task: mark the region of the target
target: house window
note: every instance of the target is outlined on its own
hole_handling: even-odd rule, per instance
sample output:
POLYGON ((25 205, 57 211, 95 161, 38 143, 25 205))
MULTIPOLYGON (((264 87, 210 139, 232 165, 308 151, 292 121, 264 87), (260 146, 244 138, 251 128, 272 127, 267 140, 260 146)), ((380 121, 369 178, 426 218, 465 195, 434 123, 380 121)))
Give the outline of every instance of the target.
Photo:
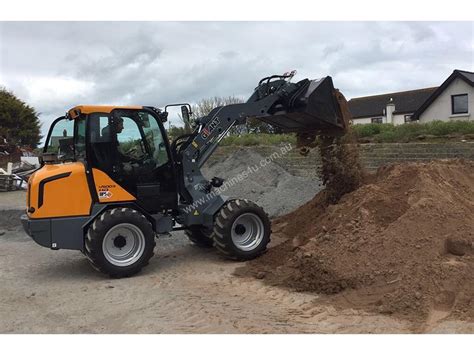
POLYGON ((452 108, 452 114, 459 114, 468 113, 468 94, 462 94, 458 95, 453 95, 451 96, 452 108))
POLYGON ((383 118, 381 117, 375 117, 371 118, 371 123, 383 123, 383 118))
POLYGON ((404 115, 404 122, 407 123, 412 122, 412 116, 414 115, 410 114, 406 114, 408 115, 404 115))

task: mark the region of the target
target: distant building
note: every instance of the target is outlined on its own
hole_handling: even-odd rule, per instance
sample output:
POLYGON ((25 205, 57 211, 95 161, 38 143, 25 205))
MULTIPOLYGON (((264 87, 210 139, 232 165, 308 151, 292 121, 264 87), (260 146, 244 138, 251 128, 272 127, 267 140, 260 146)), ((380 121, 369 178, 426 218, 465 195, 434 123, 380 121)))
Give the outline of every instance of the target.
POLYGON ((414 121, 427 122, 437 120, 447 121, 454 120, 474 120, 474 116, 471 116, 471 112, 474 107, 474 73, 455 69, 452 74, 445 80, 441 86, 372 96, 354 98, 349 101, 349 107, 352 114, 354 124, 377 123, 390 123, 397 125, 414 121))
POLYGON ((455 120, 467 120, 474 121, 474 73, 460 70, 455 70, 443 83, 417 110, 413 115, 413 119, 425 122, 436 120, 446 121, 455 120))

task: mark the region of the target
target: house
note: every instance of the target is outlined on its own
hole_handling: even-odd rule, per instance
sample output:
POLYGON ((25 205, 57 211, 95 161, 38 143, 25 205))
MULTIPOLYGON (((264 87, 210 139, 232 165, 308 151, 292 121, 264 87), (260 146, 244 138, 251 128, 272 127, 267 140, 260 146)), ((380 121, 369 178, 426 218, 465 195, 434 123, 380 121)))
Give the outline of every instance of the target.
POLYGON ((421 106, 414 112, 413 119, 423 123, 435 120, 445 121, 458 120, 467 120, 474 121, 474 115, 470 115, 474 109, 474 73, 460 70, 454 70, 452 74, 445 80, 439 88, 435 90, 421 106))
POLYGON ((397 125, 409 122, 416 121, 425 122, 437 120, 450 121, 448 120, 459 119, 474 120, 470 115, 469 107, 474 109, 474 73, 460 70, 454 70, 452 74, 447 78, 441 86, 428 88, 363 97, 355 98, 349 100, 349 108, 353 116, 353 124, 378 123, 390 123, 397 125))
POLYGON ((391 123, 397 125, 411 121, 414 112, 436 91, 437 87, 406 91, 351 99, 349 102, 349 108, 353 116, 353 124, 376 123, 391 123))

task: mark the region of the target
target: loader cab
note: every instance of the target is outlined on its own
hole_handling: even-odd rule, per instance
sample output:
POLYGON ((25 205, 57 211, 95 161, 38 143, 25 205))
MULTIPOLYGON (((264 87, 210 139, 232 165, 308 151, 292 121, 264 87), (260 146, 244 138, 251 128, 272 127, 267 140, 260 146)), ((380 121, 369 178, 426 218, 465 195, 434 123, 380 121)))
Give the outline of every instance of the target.
POLYGON ((177 208, 177 191, 174 167, 169 145, 163 125, 155 110, 143 107, 119 107, 79 106, 69 111, 67 115, 54 121, 50 129, 44 151, 47 163, 72 161, 81 162, 86 166, 91 193, 96 195, 92 198, 100 203, 126 202, 133 200, 150 214, 164 210, 177 208), (118 189, 126 191, 121 193, 118 189), (117 190, 112 189, 117 185, 117 190))

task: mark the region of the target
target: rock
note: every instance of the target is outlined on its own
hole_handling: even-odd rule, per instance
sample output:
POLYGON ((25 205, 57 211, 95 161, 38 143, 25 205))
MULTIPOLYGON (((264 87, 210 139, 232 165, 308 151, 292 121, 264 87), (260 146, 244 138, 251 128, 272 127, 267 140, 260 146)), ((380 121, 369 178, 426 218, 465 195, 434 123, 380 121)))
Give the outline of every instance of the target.
POLYGON ((256 278, 259 279, 264 279, 266 275, 266 273, 264 272, 260 272, 256 274, 256 278))
POLYGON ((0 236, 4 235, 5 233, 5 231, 4 230, 0 230, 0 236))
POLYGON ((473 251, 473 248, 472 241, 467 238, 462 239, 460 238, 456 238, 448 237, 446 241, 446 248, 448 253, 458 256, 464 256, 464 255, 473 251))

